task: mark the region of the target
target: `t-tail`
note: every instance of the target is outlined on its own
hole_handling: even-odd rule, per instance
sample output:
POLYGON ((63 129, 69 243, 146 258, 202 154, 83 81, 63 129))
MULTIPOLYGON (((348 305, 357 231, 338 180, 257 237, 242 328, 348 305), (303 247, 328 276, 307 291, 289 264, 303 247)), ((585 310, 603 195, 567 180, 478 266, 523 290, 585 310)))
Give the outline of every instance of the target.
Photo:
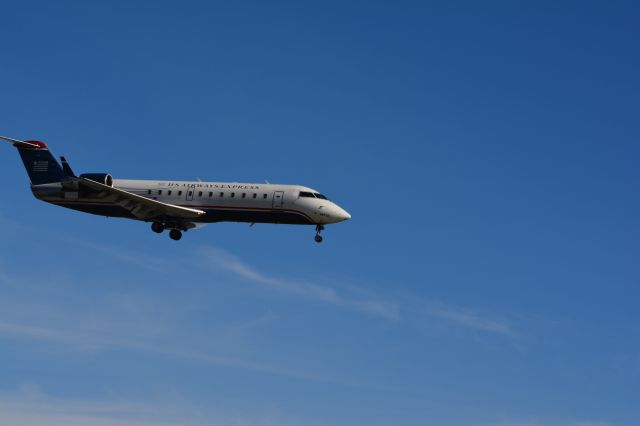
POLYGON ((50 183, 60 182, 64 180, 66 175, 64 169, 49 150, 45 143, 38 141, 22 141, 1 136, 0 139, 13 143, 18 150, 31 181, 32 185, 40 185, 50 183))

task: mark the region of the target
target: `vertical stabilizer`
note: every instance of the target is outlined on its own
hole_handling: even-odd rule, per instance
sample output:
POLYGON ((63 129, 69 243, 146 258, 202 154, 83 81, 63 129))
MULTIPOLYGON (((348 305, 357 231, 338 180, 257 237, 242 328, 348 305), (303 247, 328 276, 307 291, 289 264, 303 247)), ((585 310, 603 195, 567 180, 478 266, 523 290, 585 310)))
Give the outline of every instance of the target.
POLYGON ((38 141, 23 141, 27 143, 15 144, 18 150, 31 181, 32 185, 37 185, 62 181, 66 176, 61 166, 49 150, 45 143, 38 141))

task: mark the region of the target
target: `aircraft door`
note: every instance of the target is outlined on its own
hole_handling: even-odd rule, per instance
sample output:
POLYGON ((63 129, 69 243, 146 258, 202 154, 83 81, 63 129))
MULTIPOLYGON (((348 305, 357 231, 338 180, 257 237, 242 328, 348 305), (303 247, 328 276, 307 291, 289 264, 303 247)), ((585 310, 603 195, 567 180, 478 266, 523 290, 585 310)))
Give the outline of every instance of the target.
POLYGON ((195 190, 195 187, 188 187, 186 191, 186 201, 192 201, 193 199, 194 194, 195 190))
POLYGON ((273 208, 283 208, 284 191, 275 191, 273 195, 273 208))

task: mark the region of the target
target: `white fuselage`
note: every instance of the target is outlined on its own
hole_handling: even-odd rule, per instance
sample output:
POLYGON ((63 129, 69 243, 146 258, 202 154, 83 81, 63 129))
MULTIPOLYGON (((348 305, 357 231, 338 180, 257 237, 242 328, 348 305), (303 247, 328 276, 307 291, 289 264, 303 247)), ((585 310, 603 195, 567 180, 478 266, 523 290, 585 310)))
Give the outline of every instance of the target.
MULTIPOLYGON (((346 211, 311 188, 297 185, 289 185, 252 183, 207 182, 136 180, 113 179, 113 187, 165 203, 205 211, 205 215, 192 222, 214 222, 225 221, 265 223, 277 223, 325 225, 344 221, 351 217, 346 211)), ((96 198, 94 194, 85 194, 81 192, 51 191, 51 185, 46 185, 49 190, 39 190, 34 186, 34 193, 38 198, 58 205, 101 215, 129 217, 127 213, 119 214, 109 197, 96 198)))

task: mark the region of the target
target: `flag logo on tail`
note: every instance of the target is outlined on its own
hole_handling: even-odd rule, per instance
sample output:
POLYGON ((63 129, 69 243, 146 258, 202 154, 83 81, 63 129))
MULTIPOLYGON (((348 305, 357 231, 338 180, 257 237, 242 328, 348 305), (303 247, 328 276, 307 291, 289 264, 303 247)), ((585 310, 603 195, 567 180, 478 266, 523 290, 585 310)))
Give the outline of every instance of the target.
POLYGON ((34 161, 32 171, 35 172, 47 172, 48 170, 49 162, 47 161, 34 161))

